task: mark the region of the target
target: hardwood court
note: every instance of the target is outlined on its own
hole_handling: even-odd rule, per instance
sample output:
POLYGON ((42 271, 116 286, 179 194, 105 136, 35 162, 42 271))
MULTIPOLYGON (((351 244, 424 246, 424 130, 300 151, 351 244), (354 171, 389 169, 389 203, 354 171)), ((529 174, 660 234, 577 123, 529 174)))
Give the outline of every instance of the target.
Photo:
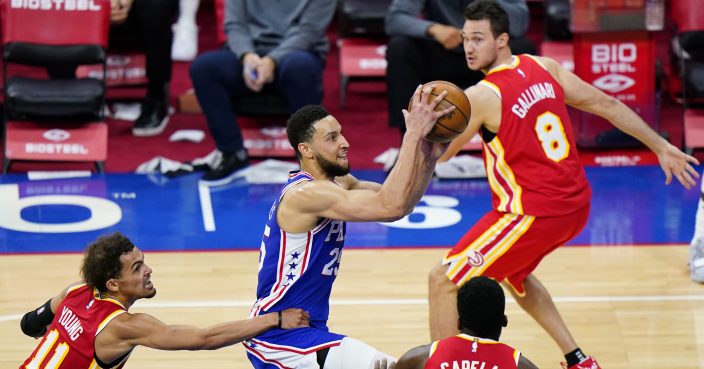
MULTIPOLYGON (((687 248, 682 246, 635 247, 579 247, 563 248, 548 256, 536 273, 557 300, 557 304, 581 347, 588 353, 595 355, 603 368, 704 368, 704 286, 689 281, 686 265, 687 248)), ((330 329, 362 340, 397 357, 410 348, 428 342, 426 272, 443 255, 444 249, 363 250, 346 250, 332 299, 330 329)), ((168 323, 192 324, 202 326, 245 317, 254 299, 257 267, 257 252, 188 252, 184 253, 146 253, 146 263, 154 269, 152 280, 158 291, 156 299, 138 302, 131 310, 149 313, 168 323)), ((0 368, 17 368, 39 342, 23 335, 19 328, 20 315, 37 306, 78 278, 80 254, 64 255, 0 256, 0 368)), ((190 368, 229 369, 251 368, 240 344, 216 351, 194 352, 164 352, 141 347, 134 351, 125 368, 173 369, 190 368)), ((541 368, 558 368, 561 355, 555 344, 513 301, 506 305, 510 324, 502 336, 503 341, 518 348, 541 368)))

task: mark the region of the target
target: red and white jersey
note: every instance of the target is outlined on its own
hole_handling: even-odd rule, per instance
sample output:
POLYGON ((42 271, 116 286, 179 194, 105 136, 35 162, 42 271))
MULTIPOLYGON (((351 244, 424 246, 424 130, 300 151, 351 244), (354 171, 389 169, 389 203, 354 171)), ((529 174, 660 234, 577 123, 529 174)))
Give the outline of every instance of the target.
MULTIPOLYGON (((101 368, 97 363, 94 357, 94 343, 96 335, 115 317, 127 311, 117 300, 100 298, 99 294, 87 285, 83 284, 71 288, 57 310, 53 321, 38 346, 20 367, 20 369, 94 369, 101 368)), ((119 363, 115 364, 112 368, 121 368, 129 355, 125 355, 119 363)))
MULTIPOLYGON (((489 183, 493 193, 493 206, 500 212, 540 216, 558 216, 572 213, 586 206, 590 202, 591 191, 578 155, 573 133, 566 106, 562 87, 552 76, 538 59, 529 55, 513 56, 513 64, 494 67, 479 83, 491 89, 500 98, 502 107, 500 125, 496 137, 483 137, 483 152, 489 183)), ((483 131, 481 135, 487 135, 489 131, 483 131)))
POLYGON ((450 337, 432 343, 429 357, 425 365, 424 369, 513 369, 517 368, 521 353, 517 350, 503 343, 489 339, 475 337, 465 334, 461 334, 450 337))

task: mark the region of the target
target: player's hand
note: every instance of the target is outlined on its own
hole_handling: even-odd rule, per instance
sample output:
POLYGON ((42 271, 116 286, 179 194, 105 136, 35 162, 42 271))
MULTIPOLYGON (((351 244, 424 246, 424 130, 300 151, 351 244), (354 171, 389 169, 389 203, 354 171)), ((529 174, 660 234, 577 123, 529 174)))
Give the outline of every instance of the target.
POLYGON ((394 369, 396 363, 393 361, 388 362, 386 358, 382 358, 384 359, 376 360, 374 364, 374 369, 394 369))
POLYGON ((432 129, 436 121, 441 117, 451 112, 455 109, 454 105, 439 111, 434 110, 447 94, 447 91, 443 91, 430 102, 431 92, 435 86, 431 85, 425 86, 419 85, 412 97, 410 102, 411 110, 410 112, 405 109, 402 112, 404 116, 407 132, 412 131, 420 131, 421 137, 425 137, 432 129))
POLYGON ((451 26, 435 23, 428 28, 428 34, 445 48, 449 50, 456 48, 462 44, 463 40, 462 33, 461 29, 451 26))
POLYGON ((282 310, 282 320, 281 329, 288 329, 305 327, 309 326, 310 317, 308 312, 304 310, 296 308, 282 310))
POLYGON ((699 165, 699 161, 695 158, 684 153, 674 146, 668 143, 666 148, 662 152, 658 153, 658 157, 660 165, 666 176, 665 184, 668 185, 672 182, 673 175, 685 188, 689 189, 697 184, 696 180, 699 176, 698 172, 693 168, 691 164, 699 165))

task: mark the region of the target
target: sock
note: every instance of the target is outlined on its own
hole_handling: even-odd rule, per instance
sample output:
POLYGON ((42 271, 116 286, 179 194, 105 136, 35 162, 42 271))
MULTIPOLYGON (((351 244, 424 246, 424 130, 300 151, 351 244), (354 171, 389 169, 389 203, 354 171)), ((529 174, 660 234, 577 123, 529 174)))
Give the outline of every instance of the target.
POLYGON ((179 15, 178 19, 176 23, 179 25, 187 25, 196 26, 196 16, 198 9, 200 0, 179 0, 179 15))
POLYGON ((581 362, 587 359, 587 356, 582 352, 580 348, 576 348, 576 349, 566 354, 565 357, 567 364, 568 368, 581 362))
POLYGON ((702 197, 698 201, 697 211, 696 213, 694 234, 690 243, 690 244, 695 245, 696 240, 704 237, 704 202, 703 200, 704 196, 704 192, 702 192, 702 197))

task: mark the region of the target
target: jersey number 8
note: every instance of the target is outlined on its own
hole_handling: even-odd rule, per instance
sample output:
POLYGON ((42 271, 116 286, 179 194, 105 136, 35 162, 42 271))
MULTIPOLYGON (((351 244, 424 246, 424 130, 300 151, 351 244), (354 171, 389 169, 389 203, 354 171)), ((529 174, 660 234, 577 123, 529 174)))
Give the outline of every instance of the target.
POLYGON ((564 131, 564 127, 559 117, 551 112, 545 112, 536 119, 535 129, 537 136, 541 143, 543 150, 548 158, 556 162, 559 162, 568 156, 569 152, 570 146, 564 131))

